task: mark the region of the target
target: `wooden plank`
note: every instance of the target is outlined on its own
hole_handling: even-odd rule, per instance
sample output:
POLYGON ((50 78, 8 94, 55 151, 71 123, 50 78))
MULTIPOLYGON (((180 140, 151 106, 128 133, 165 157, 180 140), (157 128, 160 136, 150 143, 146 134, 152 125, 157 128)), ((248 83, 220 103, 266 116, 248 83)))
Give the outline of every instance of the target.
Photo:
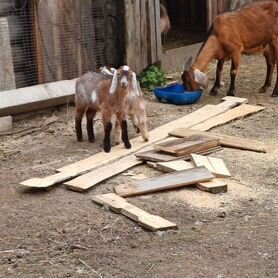
POLYGON ((28 112, 44 108, 67 103, 73 100, 75 92, 75 79, 73 80, 67 80, 49 83, 46 84, 27 87, 14 90, 0 92, 0 116, 14 115, 19 113, 28 112))
POLYGON ((219 139, 210 138, 200 135, 193 135, 191 136, 185 137, 181 139, 177 139, 165 142, 164 142, 154 145, 154 149, 157 150, 169 153, 170 154, 177 156, 185 156, 186 154, 190 154, 190 153, 203 151, 212 148, 217 147, 219 143, 219 139))
POLYGON ((184 186, 195 184, 201 182, 208 181, 214 178, 214 175, 208 171, 205 167, 196 167, 198 168, 189 169, 177 172, 170 173, 140 181, 138 181, 132 184, 115 186, 114 189, 117 194, 123 197, 133 196, 155 192, 159 191, 172 189, 184 186))
MULTIPOLYGON (((156 150, 149 150, 151 151, 146 151, 140 152, 135 154, 137 158, 142 160, 154 162, 165 162, 170 161, 177 160, 177 158, 181 159, 186 160, 190 159, 190 154, 187 154, 183 156, 179 156, 179 157, 161 152, 156 150)), ((198 151, 195 153, 205 155, 210 154, 217 151, 221 150, 222 148, 218 146, 219 147, 212 148, 202 151, 198 151)))
POLYGON ((135 206, 128 202, 123 198, 113 193, 107 193, 109 194, 96 195, 92 197, 93 202, 98 203, 96 204, 104 205, 108 206, 110 210, 114 211, 116 213, 120 213, 133 220, 137 222, 142 226, 149 230, 153 231, 164 230, 177 227, 177 225, 159 216, 151 214, 135 206))
POLYGON ((12 53, 11 49, 9 32, 8 19, 5 17, 1 17, 0 20, 0 36, 1 40, 0 47, 0 91, 7 90, 15 89, 16 88, 14 72, 12 53))
POLYGON ((133 155, 125 157, 124 157, 119 160, 115 162, 110 164, 108 170, 106 165, 76 178, 65 183, 64 184, 66 188, 74 191, 83 192, 89 189, 103 181, 116 175, 130 168, 143 163, 143 162, 139 160, 133 155))
POLYGON ((259 152, 266 152, 266 148, 265 144, 262 143, 255 140, 248 139, 235 136, 233 136, 218 134, 210 132, 207 132, 196 130, 184 128, 177 128, 179 129, 174 130, 169 133, 169 135, 179 137, 184 137, 189 136, 194 134, 198 134, 206 136, 213 138, 218 138, 221 145, 225 147, 229 147, 259 152))
POLYGON ((169 172, 180 171, 193 168, 194 167, 192 164, 192 163, 184 161, 185 160, 174 160, 176 161, 162 162, 157 162, 156 165, 156 169, 162 172, 169 173, 169 172))
POLYGON ((61 172, 63 173, 58 173, 48 176, 44 178, 32 178, 24 181, 20 183, 22 185, 27 187, 38 188, 47 188, 56 184, 70 179, 74 177, 75 177, 75 173, 71 173, 61 172))
POLYGON ((148 0, 148 16, 147 14, 148 22, 148 30, 149 30, 148 34, 149 48, 148 47, 149 55, 149 60, 150 64, 153 64, 158 61, 157 59, 157 55, 156 36, 156 20, 155 9, 155 5, 154 1, 152 1, 148 0))
POLYGON ((196 167, 200 167, 203 166, 207 168, 211 173, 215 174, 215 170, 214 168, 206 156, 199 155, 195 154, 191 154, 191 159, 193 163, 196 167))
POLYGON ((196 184, 196 187, 201 190, 204 191, 209 192, 215 194, 219 193, 223 193, 227 192, 228 187, 226 182, 218 179, 213 179, 213 180, 205 182, 203 182, 196 184))
MULTIPOLYGON (((151 2, 154 2, 155 14, 155 18, 156 38, 155 36, 156 40, 156 61, 160 61, 162 57, 162 42, 161 37, 160 20, 160 1, 158 0, 154 0, 151 2)), ((148 0, 150 1, 152 0, 148 0)))
POLYGON ((209 157, 207 157, 209 161, 215 170, 215 172, 216 176, 221 177, 230 177, 231 175, 225 164, 222 159, 217 158, 207 156, 209 157))
POLYGON ((245 104, 243 104, 230 110, 222 114, 208 120, 204 122, 193 126, 192 129, 206 131, 214 127, 225 124, 231 121, 236 119, 245 117, 246 116, 260 111, 265 109, 265 107, 256 106, 245 104))
POLYGON ((227 168, 226 167, 222 159, 217 158, 209 157, 204 156, 195 154, 191 154, 192 161, 195 166, 198 167, 204 166, 212 173, 217 177, 230 177, 231 175, 227 168))

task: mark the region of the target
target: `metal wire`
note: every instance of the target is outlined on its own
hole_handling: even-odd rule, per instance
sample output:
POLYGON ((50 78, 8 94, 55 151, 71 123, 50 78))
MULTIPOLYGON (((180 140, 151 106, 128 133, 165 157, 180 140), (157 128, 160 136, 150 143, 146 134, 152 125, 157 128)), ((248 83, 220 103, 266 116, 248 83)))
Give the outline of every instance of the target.
MULTIPOLYGON (((100 66, 109 65, 118 66, 122 57, 116 57, 117 52, 113 51, 117 48, 120 33, 117 33, 120 27, 116 16, 114 20, 110 20, 112 13, 118 13, 119 1, 109 0, 88 0, 84 1, 76 0, 58 1, 38 0, 28 0, 22 1, 14 0, 10 0, 11 8, 4 16, 8 19, 8 28, 0 25, 0 50, 8 51, 2 38, 10 37, 10 46, 12 55, 9 60, 12 60, 13 68, 13 72, 17 88, 38 84, 51 82, 66 79, 70 79, 75 78, 90 70, 94 70, 100 66)), ((13 84, 8 84, 6 79, 1 74, 1 66, 6 70, 0 60, 0 90, 7 90, 12 88, 13 84)))

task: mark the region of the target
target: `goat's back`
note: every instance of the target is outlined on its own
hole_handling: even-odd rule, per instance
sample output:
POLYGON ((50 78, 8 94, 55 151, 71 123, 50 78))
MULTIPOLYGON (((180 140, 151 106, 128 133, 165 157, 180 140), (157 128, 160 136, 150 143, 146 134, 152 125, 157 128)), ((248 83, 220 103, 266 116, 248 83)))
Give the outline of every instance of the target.
POLYGON ((234 46, 242 48, 242 51, 251 51, 265 46, 273 40, 276 35, 277 38, 277 33, 275 21, 275 16, 278 6, 274 1, 264 1, 260 2, 256 2, 248 4, 235 11, 222 14, 217 16, 213 24, 213 33, 220 41, 229 52, 234 46))

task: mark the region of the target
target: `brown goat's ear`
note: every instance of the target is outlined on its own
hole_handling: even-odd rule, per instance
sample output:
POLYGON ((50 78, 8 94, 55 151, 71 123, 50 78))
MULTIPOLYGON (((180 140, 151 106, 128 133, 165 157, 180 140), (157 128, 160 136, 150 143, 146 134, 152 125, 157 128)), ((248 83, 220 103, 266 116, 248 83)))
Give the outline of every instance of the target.
POLYGON ((184 65, 184 71, 188 71, 192 63, 193 57, 192 56, 188 59, 187 59, 184 65))

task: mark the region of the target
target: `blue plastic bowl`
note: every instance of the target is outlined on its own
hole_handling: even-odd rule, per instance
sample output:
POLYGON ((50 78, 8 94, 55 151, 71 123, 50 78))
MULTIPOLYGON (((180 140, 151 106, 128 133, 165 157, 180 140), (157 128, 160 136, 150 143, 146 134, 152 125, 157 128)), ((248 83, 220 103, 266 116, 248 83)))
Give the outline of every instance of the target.
POLYGON ((189 92, 184 90, 184 86, 181 84, 174 84, 176 85, 172 85, 162 88, 156 88, 154 89, 154 93, 156 97, 160 102, 169 103, 177 105, 192 104, 198 101, 202 94, 201 90, 189 92))

